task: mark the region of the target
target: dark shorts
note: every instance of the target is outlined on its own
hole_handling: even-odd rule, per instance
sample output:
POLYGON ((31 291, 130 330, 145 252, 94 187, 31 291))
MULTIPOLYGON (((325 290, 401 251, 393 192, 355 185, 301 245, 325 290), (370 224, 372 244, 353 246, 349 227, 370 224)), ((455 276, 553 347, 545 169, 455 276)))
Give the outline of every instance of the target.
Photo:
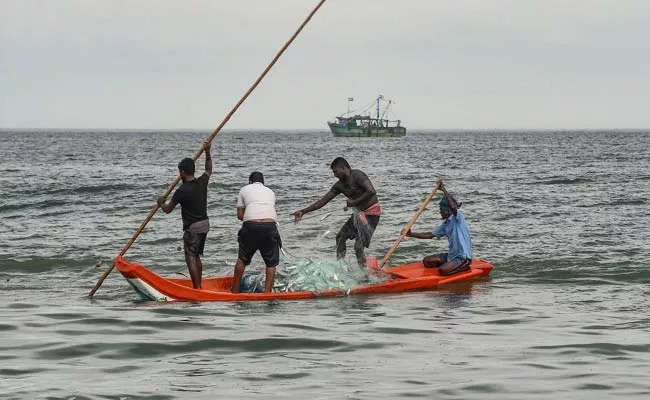
POLYGON ((186 230, 183 235, 183 239, 184 247, 185 254, 190 256, 195 257, 202 255, 207 236, 207 233, 196 233, 186 230))
MULTIPOLYGON (((470 269, 472 260, 471 258, 457 258, 450 261, 452 266, 449 275, 464 271, 470 269)), ((449 262, 448 257, 448 253, 440 253, 439 255, 441 260, 443 264, 449 262)))
POLYGON ((249 265, 256 251, 259 250, 262 257, 267 267, 274 267, 279 264, 279 260, 281 243, 281 239, 275 222, 257 222, 245 221, 238 234, 239 249, 238 254, 238 258, 243 261, 245 265, 249 265))

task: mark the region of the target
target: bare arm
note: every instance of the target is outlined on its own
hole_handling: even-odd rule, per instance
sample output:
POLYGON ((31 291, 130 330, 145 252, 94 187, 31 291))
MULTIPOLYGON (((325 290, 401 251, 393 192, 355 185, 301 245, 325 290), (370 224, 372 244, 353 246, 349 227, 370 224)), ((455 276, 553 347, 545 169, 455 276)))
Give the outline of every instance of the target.
POLYGON ((409 229, 405 234, 406 237, 411 237, 421 239, 433 239, 434 235, 430 232, 413 232, 409 229))
POLYGON ((245 207, 238 207, 237 210, 237 216, 238 220, 243 221, 243 219, 245 211, 245 207))
POLYGON ((172 200, 165 202, 165 198, 161 197, 157 199, 157 203, 162 210, 166 213, 171 213, 176 206, 177 204, 172 200))
POLYGON ((205 158, 205 174, 209 177, 210 177, 212 173, 212 169, 211 148, 211 143, 207 142, 204 146, 205 158))
POLYGON ((327 192, 322 198, 316 201, 309 206, 293 213, 292 214, 297 222, 300 220, 304 214, 317 210, 321 208, 337 196, 331 191, 327 192))

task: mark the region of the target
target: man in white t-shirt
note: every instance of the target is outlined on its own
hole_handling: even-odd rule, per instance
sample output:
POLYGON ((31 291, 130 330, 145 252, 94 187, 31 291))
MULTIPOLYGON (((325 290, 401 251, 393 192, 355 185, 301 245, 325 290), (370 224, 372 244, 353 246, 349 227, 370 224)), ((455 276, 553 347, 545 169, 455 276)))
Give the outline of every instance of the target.
POLYGON ((252 172, 249 178, 249 183, 240 190, 237 201, 237 218, 244 222, 238 234, 239 249, 238 254, 238 259, 235 266, 233 283, 231 289, 233 293, 239 293, 241 280, 246 266, 250 264, 255 252, 259 250, 266 266, 265 294, 272 291, 276 270, 279 260, 281 241, 276 222, 277 218, 275 207, 275 193, 264 185, 264 178, 262 172, 252 172))

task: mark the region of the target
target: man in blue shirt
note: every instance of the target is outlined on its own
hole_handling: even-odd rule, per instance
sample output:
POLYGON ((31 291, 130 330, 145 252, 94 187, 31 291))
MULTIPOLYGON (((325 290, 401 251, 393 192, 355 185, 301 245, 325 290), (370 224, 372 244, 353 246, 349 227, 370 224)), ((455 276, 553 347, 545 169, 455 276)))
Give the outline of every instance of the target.
POLYGON ((442 179, 438 179, 438 184, 444 195, 440 202, 440 213, 444 222, 431 232, 418 233, 407 230, 405 236, 423 239, 439 238, 445 236, 449 239, 449 249, 447 253, 443 253, 427 256, 423 260, 424 266, 428 268, 439 268, 440 275, 450 275, 470 269, 472 256, 470 232, 464 214, 457 208, 461 207, 447 191, 443 183, 442 179))

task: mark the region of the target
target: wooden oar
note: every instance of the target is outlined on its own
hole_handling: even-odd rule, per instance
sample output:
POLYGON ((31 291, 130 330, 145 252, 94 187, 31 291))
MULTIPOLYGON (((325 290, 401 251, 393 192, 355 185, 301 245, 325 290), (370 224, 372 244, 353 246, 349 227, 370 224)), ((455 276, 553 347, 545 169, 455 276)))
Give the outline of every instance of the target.
POLYGON ((392 255, 404 237, 406 232, 411 229, 426 207, 431 200, 435 195, 439 188, 439 184, 437 182, 432 191, 424 201, 416 213, 405 227, 401 232, 399 237, 384 257, 379 265, 380 268, 383 268, 385 264, 392 255))
MULTIPOLYGON (((326 0, 320 0, 291 37, 282 47, 275 56, 262 73, 236 104, 210 136, 207 139, 200 149, 194 154, 193 158, 195 161, 203 154, 205 143, 211 143, 212 141, 241 105, 259 84, 284 52, 294 40, 326 0)), ((159 208, 157 203, 149 213, 146 218, 128 242, 122 249, 118 256, 123 256, 131 246, 159 208)), ((89 294, 92 297, 102 284, 105 279, 115 267, 115 260, 109 269, 106 270, 89 294)), ((179 174, 162 196, 165 200, 181 179, 179 174)))

